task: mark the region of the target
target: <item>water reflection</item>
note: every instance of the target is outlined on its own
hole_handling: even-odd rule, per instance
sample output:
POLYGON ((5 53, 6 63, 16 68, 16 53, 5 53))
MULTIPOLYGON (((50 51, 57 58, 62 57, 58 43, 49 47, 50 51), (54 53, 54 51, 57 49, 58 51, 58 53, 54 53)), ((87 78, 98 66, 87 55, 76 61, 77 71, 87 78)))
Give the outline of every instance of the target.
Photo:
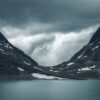
POLYGON ((100 98, 100 81, 93 80, 89 81, 90 80, 86 81, 88 80, 81 81, 69 80, 52 80, 54 81, 48 80, 35 80, 33 81, 20 81, 0 82, 0 100, 99 100, 100 98))

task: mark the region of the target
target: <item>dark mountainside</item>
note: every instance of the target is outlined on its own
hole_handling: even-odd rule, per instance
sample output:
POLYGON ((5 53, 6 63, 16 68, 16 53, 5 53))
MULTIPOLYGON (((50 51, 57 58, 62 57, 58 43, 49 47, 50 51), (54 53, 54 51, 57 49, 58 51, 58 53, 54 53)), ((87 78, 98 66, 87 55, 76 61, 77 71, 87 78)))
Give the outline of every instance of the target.
POLYGON ((61 77, 64 77, 74 79, 100 79, 100 27, 94 34, 92 38, 90 40, 88 44, 86 45, 78 52, 67 62, 65 62, 59 65, 54 67, 53 70, 57 71, 60 76, 61 74, 61 77))
POLYGON ((49 75, 48 68, 44 68, 44 67, 37 65, 39 64, 24 53, 24 52, 19 49, 15 47, 11 44, 9 42, 3 35, 4 34, 0 33, 0 79, 32 79, 36 78, 31 74, 36 73, 46 74, 49 75))
POLYGON ((51 79, 58 79, 62 78, 67 79, 99 79, 100 77, 100 27, 94 34, 93 36, 87 45, 86 45, 78 52, 68 61, 63 63, 56 66, 49 67, 45 67, 38 65, 38 63, 32 59, 19 49, 15 47, 11 44, 8 41, 2 34, 1 32, 0 35, 0 79, 41 79, 39 78, 39 74, 45 75, 46 75, 46 77, 52 76, 56 76, 55 77, 51 79), (38 74, 38 76, 36 76, 37 74, 38 74), (34 74, 35 72, 35 75, 33 75, 34 74))

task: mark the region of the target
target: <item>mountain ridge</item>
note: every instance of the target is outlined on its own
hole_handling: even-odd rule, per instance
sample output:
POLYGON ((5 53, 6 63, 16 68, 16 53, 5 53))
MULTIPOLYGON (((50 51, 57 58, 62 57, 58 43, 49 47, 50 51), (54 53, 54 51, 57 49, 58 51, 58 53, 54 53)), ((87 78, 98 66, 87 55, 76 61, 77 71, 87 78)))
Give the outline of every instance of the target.
POLYGON ((94 42, 95 40, 95 42, 99 40, 100 40, 100 26, 95 33, 90 40, 89 43, 92 42, 94 42))
POLYGON ((47 68, 43 68, 45 67, 39 65, 36 61, 31 58, 22 51, 14 46, 10 43, 9 42, 1 32, 0 35, 0 79, 10 79, 8 78, 13 79, 35 79, 39 78, 35 76, 36 74, 34 73, 49 75, 51 75, 51 73, 49 73, 47 68))
POLYGON ((99 79, 100 77, 100 27, 99 27, 90 40, 88 44, 87 44, 79 51, 68 61, 60 64, 61 65, 58 65, 53 69, 59 72, 59 74, 62 74, 60 75, 67 78, 76 79, 99 79))
POLYGON ((10 76, 11 79, 46 79, 44 78, 51 79, 100 79, 100 26, 97 31, 94 34, 88 43, 80 50, 68 61, 66 61, 58 65, 54 66, 47 67, 41 66, 38 63, 28 56, 22 51, 11 44, 9 42, 2 34, 1 32, 0 35, 0 79, 4 78, 5 76, 8 80, 10 76))

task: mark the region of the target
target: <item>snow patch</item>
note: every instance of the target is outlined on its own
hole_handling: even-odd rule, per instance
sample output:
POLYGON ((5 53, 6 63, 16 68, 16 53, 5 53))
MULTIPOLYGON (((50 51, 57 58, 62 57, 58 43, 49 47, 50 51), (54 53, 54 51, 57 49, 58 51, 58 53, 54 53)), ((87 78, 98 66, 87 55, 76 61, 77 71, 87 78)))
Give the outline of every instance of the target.
POLYGON ((18 66, 18 70, 23 71, 25 70, 23 69, 19 67, 18 66))
POLYGON ((88 71, 92 70, 88 67, 83 68, 77 70, 79 71, 88 71))
POLYGON ((54 71, 52 69, 49 71, 54 71))
POLYGON ((45 79, 64 79, 62 78, 57 77, 53 76, 50 76, 42 74, 37 73, 33 73, 32 76, 36 78, 45 79))
POLYGON ((74 64, 76 62, 71 62, 66 65, 69 66, 70 66, 74 64))
POLYGON ((79 59, 84 55, 85 51, 81 54, 81 55, 77 57, 79 59))
POLYGON ((24 61, 24 64, 28 65, 32 65, 29 63, 24 61))
POLYGON ((88 45, 90 46, 94 44, 95 43, 91 43, 91 44, 88 45))
POLYGON ((4 52, 3 48, 2 50, 1 48, 0 51, 4 52))
POLYGON ((1 42, 0 45, 3 45, 1 42))
POLYGON ((59 71, 51 69, 49 71, 53 72, 57 72, 55 73, 59 72, 59 71))
POLYGON ((6 49, 7 48, 14 49, 8 44, 9 43, 5 44, 6 49))
POLYGON ((91 50, 93 50, 93 51, 98 48, 100 47, 98 46, 97 46, 91 50))
POLYGON ((87 58, 87 56, 84 56, 84 58, 87 58))
POLYGON ((52 71, 58 73, 60 71, 52 71))
POLYGON ((35 66, 34 66, 35 69, 41 70, 43 70, 39 68, 35 66))
POLYGON ((77 70, 79 71, 89 71, 97 66, 95 65, 94 65, 90 67, 87 67, 83 68, 77 70))
POLYGON ((96 65, 94 65, 90 67, 91 69, 96 67, 96 65))
POLYGON ((11 45, 8 43, 3 43, 5 44, 0 43, 0 45, 5 46, 7 48, 13 49, 11 45))
POLYGON ((79 74, 81 72, 78 71, 77 73, 79 74))
POLYGON ((5 53, 3 49, 0 49, 1 52, 6 55, 10 55, 7 53, 5 53))

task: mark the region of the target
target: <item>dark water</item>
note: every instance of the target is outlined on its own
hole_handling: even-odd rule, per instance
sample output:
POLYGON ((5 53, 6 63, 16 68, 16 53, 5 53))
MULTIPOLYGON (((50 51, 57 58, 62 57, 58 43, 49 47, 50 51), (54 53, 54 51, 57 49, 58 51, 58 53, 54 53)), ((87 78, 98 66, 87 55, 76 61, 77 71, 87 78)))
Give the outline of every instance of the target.
POLYGON ((4 82, 0 82, 0 100, 100 100, 100 82, 99 80, 95 81, 97 80, 81 80, 77 81, 67 80, 35 80, 33 81, 13 81, 7 82, 9 81, 4 82))

